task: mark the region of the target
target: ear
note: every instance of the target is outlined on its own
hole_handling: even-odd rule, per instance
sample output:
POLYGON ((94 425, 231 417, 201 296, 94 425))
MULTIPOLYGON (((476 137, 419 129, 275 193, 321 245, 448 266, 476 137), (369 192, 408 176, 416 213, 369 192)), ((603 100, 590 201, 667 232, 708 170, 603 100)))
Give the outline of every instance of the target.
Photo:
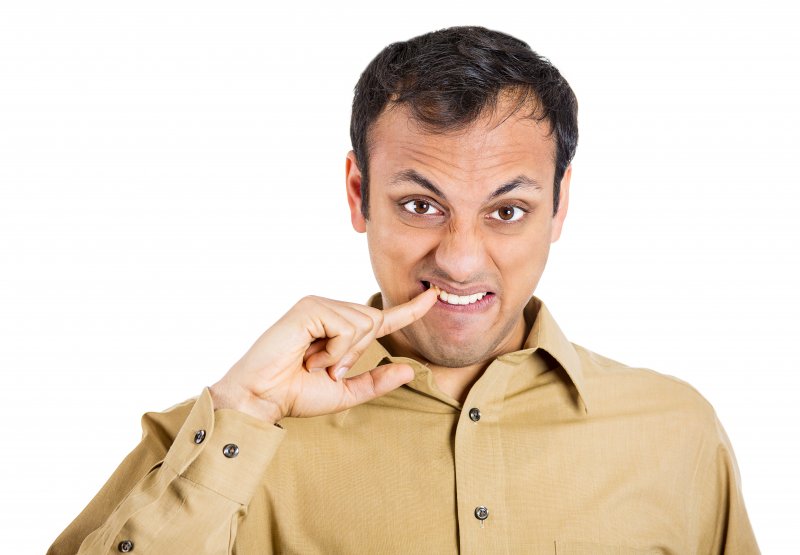
POLYGON ((352 150, 347 154, 346 161, 346 181, 347 197, 351 215, 351 222, 355 231, 363 234, 366 230, 366 221, 361 211, 362 205, 361 185, 362 181, 362 176, 356 160, 354 152, 352 150))
POLYGON ((561 181, 560 188, 559 207, 557 212, 553 217, 553 222, 551 230, 551 243, 557 241, 560 237, 564 221, 568 210, 569 200, 569 189, 571 178, 572 168, 571 163, 565 171, 561 181))

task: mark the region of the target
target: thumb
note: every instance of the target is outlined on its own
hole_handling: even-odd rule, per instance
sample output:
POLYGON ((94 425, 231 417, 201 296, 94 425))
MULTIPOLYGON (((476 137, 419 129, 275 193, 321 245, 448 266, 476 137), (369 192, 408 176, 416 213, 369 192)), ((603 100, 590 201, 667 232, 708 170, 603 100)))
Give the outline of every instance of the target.
POLYGON ((413 369, 407 364, 393 363, 379 366, 370 371, 343 380, 342 384, 345 390, 345 403, 347 408, 366 402, 383 395, 413 380, 415 376, 413 369))

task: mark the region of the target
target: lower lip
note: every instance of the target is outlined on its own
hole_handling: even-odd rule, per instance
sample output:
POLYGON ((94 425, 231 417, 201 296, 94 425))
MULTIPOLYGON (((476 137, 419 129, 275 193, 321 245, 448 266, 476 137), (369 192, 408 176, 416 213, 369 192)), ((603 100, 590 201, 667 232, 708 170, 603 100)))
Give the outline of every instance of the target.
MULTIPOLYGON (((489 308, 496 300, 496 296, 492 293, 487 293, 484 297, 477 301, 466 305, 454 305, 442 300, 440 297, 437 297, 437 302, 435 306, 441 309, 464 313, 484 311, 489 308)), ((424 290, 425 286, 421 285, 424 290)))

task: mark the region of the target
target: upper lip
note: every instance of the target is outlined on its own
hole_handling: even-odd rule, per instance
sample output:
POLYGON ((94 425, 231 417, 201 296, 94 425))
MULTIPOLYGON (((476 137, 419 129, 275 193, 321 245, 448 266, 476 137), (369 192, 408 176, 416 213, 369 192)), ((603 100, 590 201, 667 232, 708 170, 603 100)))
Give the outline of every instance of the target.
POLYGON ((488 293, 492 292, 489 286, 485 284, 476 284, 466 288, 459 288, 434 279, 423 279, 423 281, 436 286, 445 292, 454 294, 458 296, 466 296, 478 293, 488 293))

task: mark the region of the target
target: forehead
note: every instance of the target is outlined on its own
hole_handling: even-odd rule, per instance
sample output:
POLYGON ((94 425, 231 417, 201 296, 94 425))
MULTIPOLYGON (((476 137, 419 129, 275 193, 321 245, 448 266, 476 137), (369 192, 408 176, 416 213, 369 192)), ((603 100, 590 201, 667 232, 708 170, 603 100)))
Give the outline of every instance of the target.
POLYGON ((379 116, 370 133, 370 175, 377 179, 410 167, 423 169, 446 181, 493 181, 511 174, 526 173, 541 183, 551 183, 555 173, 555 144, 547 122, 540 122, 528 116, 528 110, 511 114, 501 106, 493 113, 484 115, 463 129, 450 132, 438 132, 425 129, 411 115, 410 111, 402 105, 394 105, 379 116))

